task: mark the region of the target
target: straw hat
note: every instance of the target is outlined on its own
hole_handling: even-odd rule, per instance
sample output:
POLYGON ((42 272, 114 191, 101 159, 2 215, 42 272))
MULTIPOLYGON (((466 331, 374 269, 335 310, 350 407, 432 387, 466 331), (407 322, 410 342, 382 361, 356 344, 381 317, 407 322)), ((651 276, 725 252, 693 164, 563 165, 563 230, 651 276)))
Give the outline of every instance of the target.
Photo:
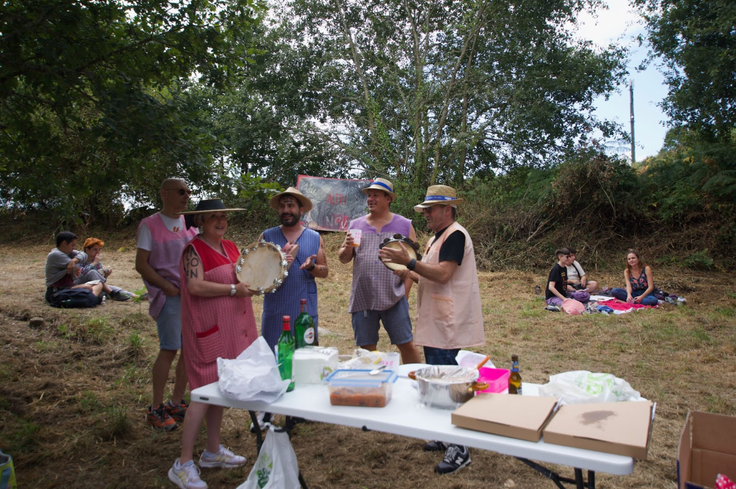
POLYGON ((181 212, 182 215, 189 215, 206 213, 210 212, 223 211, 227 212, 232 211, 243 211, 247 209, 241 208, 226 208, 224 204, 221 199, 210 199, 208 200, 201 200, 197 205, 194 210, 181 212))
POLYGON ((389 180, 381 178, 377 178, 372 181, 370 185, 362 190, 363 194, 367 194, 368 190, 380 190, 387 193, 391 197, 392 201, 397 201, 397 195, 393 191, 393 185, 389 180))
POLYGON ((283 192, 281 192, 272 197, 269 201, 269 206, 278 211, 281 197, 286 195, 290 195, 296 198, 304 209, 304 213, 308 212, 312 209, 313 205, 310 199, 308 198, 302 193, 297 189, 293 187, 289 187, 283 192))
POLYGON ((416 212, 421 212, 426 208, 436 205, 450 205, 457 208, 457 204, 464 200, 461 198, 457 198, 456 190, 451 187, 443 185, 433 185, 428 188, 424 202, 423 202, 413 207, 416 212))
POLYGON ((185 216, 185 221, 187 229, 195 226, 193 215, 222 211, 226 212, 235 211, 244 211, 244 208, 226 208, 221 199, 209 199, 207 200, 201 200, 197 205, 195 209, 191 211, 184 211, 180 214, 185 216))

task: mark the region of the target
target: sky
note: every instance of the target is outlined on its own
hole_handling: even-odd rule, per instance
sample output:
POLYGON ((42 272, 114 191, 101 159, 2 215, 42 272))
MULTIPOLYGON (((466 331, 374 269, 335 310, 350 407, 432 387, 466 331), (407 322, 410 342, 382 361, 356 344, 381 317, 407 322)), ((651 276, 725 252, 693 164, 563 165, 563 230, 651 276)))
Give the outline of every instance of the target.
MULTIPOLYGON (((656 63, 650 63, 646 71, 637 71, 636 67, 647 57, 647 46, 639 47, 635 37, 645 32, 644 26, 638 15, 629 6, 627 0, 609 0, 609 10, 600 10, 596 19, 591 14, 584 14, 579 18, 580 24, 579 36, 591 40, 600 46, 605 46, 612 42, 616 42, 630 48, 630 55, 628 63, 629 79, 633 81, 634 95, 635 136, 636 140, 635 155, 637 161, 641 161, 647 157, 656 155, 661 147, 667 130, 663 124, 668 118, 657 105, 668 94, 663 75, 658 70, 656 63)), ((630 107, 628 81, 619 88, 619 92, 611 95, 607 102, 602 96, 595 103, 597 116, 601 119, 612 120, 621 124, 628 133, 630 126, 630 107)), ((617 148, 616 153, 630 158, 630 143, 617 148)))

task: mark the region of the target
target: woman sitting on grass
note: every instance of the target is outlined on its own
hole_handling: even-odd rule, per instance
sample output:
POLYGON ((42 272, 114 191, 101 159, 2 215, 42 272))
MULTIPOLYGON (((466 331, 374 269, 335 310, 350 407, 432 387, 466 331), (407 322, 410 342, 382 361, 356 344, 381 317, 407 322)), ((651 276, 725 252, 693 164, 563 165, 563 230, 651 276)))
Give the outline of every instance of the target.
POLYGON ((652 293, 654 289, 654 281, 651 267, 647 265, 641 260, 637 251, 632 249, 628 251, 626 258, 627 267, 624 271, 626 289, 618 288, 614 288, 611 293, 615 298, 626 302, 654 306, 658 304, 658 300, 652 293))
POLYGON ((91 281, 98 280, 103 284, 103 292, 108 295, 111 299, 119 301, 125 301, 138 296, 132 293, 115 286, 111 286, 107 283, 107 279, 113 271, 108 268, 104 268, 101 262, 101 249, 104 245, 104 242, 98 238, 90 237, 85 240, 83 247, 83 253, 77 254, 80 260, 78 277, 74 283, 81 284, 91 281))

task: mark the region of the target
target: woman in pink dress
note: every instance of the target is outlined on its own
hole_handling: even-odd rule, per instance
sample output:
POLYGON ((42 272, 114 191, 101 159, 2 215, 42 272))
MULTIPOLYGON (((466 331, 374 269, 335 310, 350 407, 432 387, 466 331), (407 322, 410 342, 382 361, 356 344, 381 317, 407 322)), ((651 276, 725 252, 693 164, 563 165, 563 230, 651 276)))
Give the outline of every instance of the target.
MULTIPOLYGON (((184 248, 180 266, 181 278, 182 353, 191 390, 218 380, 217 358, 234 359, 258 337, 251 298, 254 293, 236 279, 235 266, 240 256, 237 246, 233 242, 223 239, 228 227, 227 212, 245 209, 227 209, 219 199, 200 201, 195 211, 185 212, 188 227, 197 226, 201 233, 184 248)), ((220 432, 223 413, 222 407, 192 401, 185 415, 180 456, 169 471, 169 479, 181 489, 207 489, 207 484, 199 478, 200 471, 193 461, 194 445, 203 420, 207 421, 207 446, 199 461, 199 467, 215 467, 230 468, 245 465, 245 457, 236 455, 220 444, 220 432)))

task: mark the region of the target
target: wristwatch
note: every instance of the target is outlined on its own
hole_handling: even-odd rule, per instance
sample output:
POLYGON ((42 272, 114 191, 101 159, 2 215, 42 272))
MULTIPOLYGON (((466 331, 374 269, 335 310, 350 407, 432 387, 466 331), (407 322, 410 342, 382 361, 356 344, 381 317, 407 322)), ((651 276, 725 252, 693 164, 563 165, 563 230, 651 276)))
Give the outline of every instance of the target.
POLYGON ((236 289, 235 284, 230 284, 231 289, 230 292, 230 297, 235 296, 236 292, 236 289))
POLYGON ((405 266, 409 269, 408 270, 412 271, 415 269, 416 263, 417 262, 416 259, 411 259, 409 263, 405 266))
POLYGON ((315 269, 316 265, 316 263, 314 262, 312 262, 311 267, 306 270, 310 272, 313 271, 315 269))

